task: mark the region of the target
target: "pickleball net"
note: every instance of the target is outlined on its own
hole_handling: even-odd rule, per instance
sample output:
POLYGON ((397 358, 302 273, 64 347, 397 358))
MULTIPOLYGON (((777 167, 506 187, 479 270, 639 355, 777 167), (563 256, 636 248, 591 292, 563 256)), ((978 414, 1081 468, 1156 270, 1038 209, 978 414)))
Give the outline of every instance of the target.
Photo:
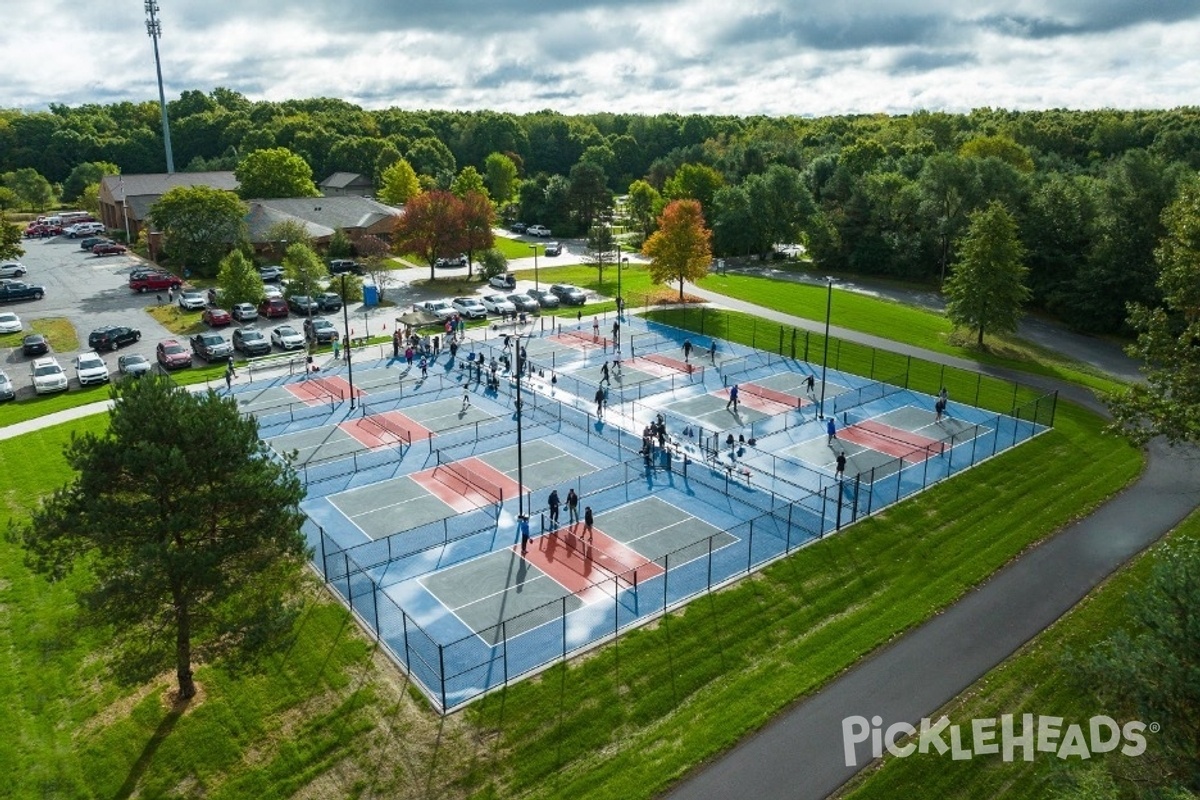
POLYGON ((740 389, 743 393, 761 398, 779 404, 798 408, 802 406, 803 400, 799 397, 753 383, 740 384, 740 389))
POLYGON ((411 445, 412 436, 410 431, 391 420, 381 413, 364 415, 361 420, 378 431, 376 436, 382 441, 385 437, 379 433, 390 435, 402 442, 407 446, 411 445))
POLYGON ((908 448, 908 452, 901 458, 908 458, 913 454, 919 453, 923 454, 925 459, 944 454, 947 442, 930 440, 918 434, 911 434, 925 441, 915 442, 900 435, 906 431, 863 417, 853 421, 849 412, 843 412, 843 419, 844 426, 853 427, 862 434, 872 437, 893 442, 903 447, 908 448), (893 430, 897 433, 888 433, 893 430))
POLYGON ((444 477, 449 476, 465 486, 487 497, 497 504, 503 503, 503 489, 495 482, 485 477, 475 470, 458 461, 444 460, 441 451, 437 451, 438 469, 443 474, 436 476, 445 483, 444 477))

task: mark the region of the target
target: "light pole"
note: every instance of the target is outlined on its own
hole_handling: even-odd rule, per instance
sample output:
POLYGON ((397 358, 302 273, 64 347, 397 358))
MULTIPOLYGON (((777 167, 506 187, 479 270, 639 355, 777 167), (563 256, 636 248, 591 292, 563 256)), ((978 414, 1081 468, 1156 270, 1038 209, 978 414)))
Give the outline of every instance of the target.
POLYGON ((825 322, 824 346, 823 350, 821 392, 818 413, 819 419, 824 419, 825 382, 827 369, 830 320, 832 293, 832 287, 836 279, 830 276, 826 276, 827 286, 827 305, 825 322))
POLYGON ((535 289, 540 290, 540 284, 538 274, 537 245, 535 244, 529 244, 530 247, 533 252, 535 276, 535 289))
POLYGON ((627 257, 622 257, 621 252, 621 246, 618 241, 616 244, 616 266, 618 275, 616 305, 617 303, 618 318, 623 318, 623 305, 621 285, 623 269, 628 260, 627 257))
POLYGON ((346 360, 348 371, 348 379, 350 390, 350 409, 354 410, 356 401, 353 381, 351 347, 351 343, 349 335, 348 316, 348 303, 346 297, 346 275, 344 272, 341 276, 342 301, 345 335, 344 339, 346 360))
MULTIPOLYGON (((521 377, 525 366, 522 354, 522 337, 518 335, 515 339, 515 351, 513 361, 515 368, 515 379, 516 387, 515 400, 517 452, 518 518, 523 514, 524 491, 523 486, 523 458, 522 417, 523 405, 521 387, 521 377)), ((533 334, 529 334, 526 340, 533 334)))

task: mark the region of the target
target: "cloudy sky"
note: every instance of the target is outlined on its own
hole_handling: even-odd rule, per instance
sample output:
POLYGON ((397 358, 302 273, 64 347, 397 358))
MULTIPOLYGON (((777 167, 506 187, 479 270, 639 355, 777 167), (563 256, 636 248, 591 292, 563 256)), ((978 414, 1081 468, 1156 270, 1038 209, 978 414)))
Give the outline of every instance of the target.
MULTIPOLYGON (((1013 108, 1159 108, 1200 104, 1200 3, 1196 0, 808 0, 349 0, 159 0, 162 63, 168 100, 185 90, 230 87, 255 100, 334 96, 368 107, 492 109, 520 112, 551 108, 567 113, 606 111, 798 115, 969 109, 982 106, 1013 108)), ((49 104, 156 99, 155 70, 142 0, 0 0, 7 21, 0 33, 0 106, 42 110, 49 104)))

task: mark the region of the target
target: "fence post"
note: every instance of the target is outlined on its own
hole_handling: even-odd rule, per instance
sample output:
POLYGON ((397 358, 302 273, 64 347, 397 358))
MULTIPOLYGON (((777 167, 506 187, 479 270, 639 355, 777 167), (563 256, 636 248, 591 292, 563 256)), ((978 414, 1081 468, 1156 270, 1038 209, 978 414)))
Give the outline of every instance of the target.
POLYGON ((444 653, 444 646, 440 644, 438 645, 441 691, 441 708, 444 713, 446 710, 446 695, 445 676, 444 653))
POLYGON ((752 319, 752 347, 757 349, 756 340, 757 322, 757 318, 752 319))
POLYGON ((753 531, 753 518, 749 522, 748 554, 747 559, 747 574, 751 573, 752 565, 753 539, 754 532, 753 531))
POLYGON ((561 620, 562 648, 562 657, 564 661, 566 660, 567 646, 567 637, 565 615, 566 617, 566 596, 564 596, 561 601, 561 610, 560 614, 561 620))
POLYGON ((779 333, 779 347, 778 352, 781 357, 783 353, 784 339, 784 326, 780 324, 779 333))
POLYGON ((905 377, 904 388, 909 390, 910 386, 911 371, 912 357, 910 354, 907 358, 905 377))
POLYGON ((381 641, 380 621, 378 607, 378 594, 381 589, 376 582, 372 580, 372 593, 373 607, 374 627, 377 641, 381 641))
POLYGON ((791 333, 790 354, 790 358, 795 361, 796 355, 796 337, 797 331, 794 326, 791 333))
POLYGON ((411 654, 409 643, 407 620, 407 614, 401 608, 404 647, 405 655, 405 663, 411 673, 412 669, 411 654))

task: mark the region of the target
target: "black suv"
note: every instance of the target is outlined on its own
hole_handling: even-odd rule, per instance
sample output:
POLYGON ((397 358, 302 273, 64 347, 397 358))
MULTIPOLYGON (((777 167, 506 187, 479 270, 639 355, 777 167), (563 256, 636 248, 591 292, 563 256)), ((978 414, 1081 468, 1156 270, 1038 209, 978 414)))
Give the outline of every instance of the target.
POLYGON ((311 319, 306 319, 303 324, 305 336, 310 341, 314 340, 319 344, 326 344, 332 342, 338 336, 336 327, 328 320, 322 317, 316 317, 311 319))
POLYGON ((232 348, 229 342, 221 335, 213 332, 203 332, 190 338, 191 348, 194 355, 208 362, 227 359, 232 353, 232 348))
POLYGON ((140 340, 141 335, 138 329, 125 326, 110 326, 97 329, 90 333, 88 339, 88 347, 94 350, 116 350, 122 346, 134 343, 140 340))
POLYGON ((549 291, 558 298, 562 304, 580 306, 584 305, 586 301, 586 297, 582 290, 570 285, 560 284, 556 284, 551 286, 549 291))
POLYGON ((319 309, 318 303, 311 297, 304 295, 293 295, 287 298, 287 304, 289 309, 296 314, 300 316, 305 316, 311 313, 316 313, 319 309))
POLYGON ((360 275, 364 274, 364 268, 354 260, 348 259, 335 259, 330 261, 329 268, 330 273, 334 275, 345 273, 350 273, 360 275))
POLYGON ((232 340, 234 349, 248 356, 259 355, 266 355, 272 353, 272 346, 270 340, 263 335, 258 329, 251 327, 245 327, 234 330, 232 340))
POLYGON ((332 312, 341 311, 343 304, 342 298, 338 294, 331 292, 328 292, 317 295, 315 299, 319 310, 323 312, 332 312))

